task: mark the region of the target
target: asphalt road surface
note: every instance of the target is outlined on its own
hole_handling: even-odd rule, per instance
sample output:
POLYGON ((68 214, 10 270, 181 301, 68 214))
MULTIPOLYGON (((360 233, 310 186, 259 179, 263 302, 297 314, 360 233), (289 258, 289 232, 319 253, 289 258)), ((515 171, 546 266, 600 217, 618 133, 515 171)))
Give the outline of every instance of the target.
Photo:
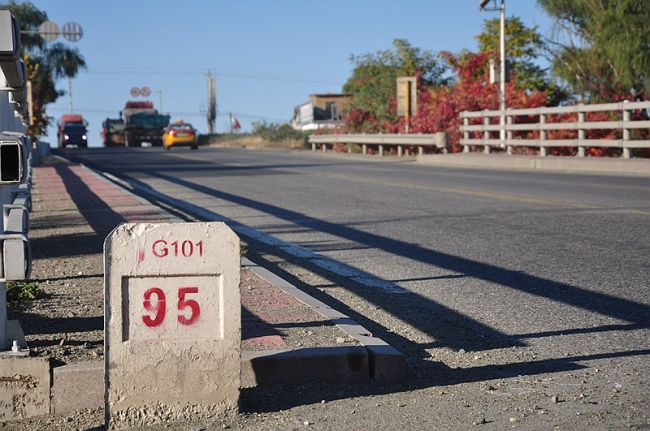
POLYGON ((242 410, 261 415, 247 422, 248 427, 296 426, 362 428, 372 425, 381 428, 465 428, 469 426, 547 428, 648 426, 650 328, 650 178, 445 168, 420 165, 412 160, 383 160, 345 155, 324 155, 319 153, 210 148, 164 152, 159 148, 70 150, 67 154, 91 166, 146 185, 156 191, 204 209, 258 233, 247 239, 251 256, 315 296, 349 315, 408 355, 409 381, 403 388, 316 388, 278 397, 262 391, 243 395, 242 410))

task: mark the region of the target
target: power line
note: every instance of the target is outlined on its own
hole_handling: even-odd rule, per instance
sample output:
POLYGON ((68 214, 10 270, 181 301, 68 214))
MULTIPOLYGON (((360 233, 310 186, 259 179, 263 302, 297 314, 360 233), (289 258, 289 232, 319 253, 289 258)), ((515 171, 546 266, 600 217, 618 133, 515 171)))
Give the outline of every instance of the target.
MULTIPOLYGON (((223 113, 217 113, 217 117, 229 117, 225 112, 230 112, 237 117, 247 119, 258 119, 283 122, 288 122, 287 118, 280 118, 264 115, 231 111, 224 109, 223 113)), ((92 108, 76 107, 77 112, 97 113, 110 115, 112 114, 116 114, 119 110, 103 108, 92 108)), ((174 116, 199 117, 203 118, 206 114, 196 111, 171 111, 174 116)), ((67 112, 67 108, 52 106, 47 109, 56 112, 67 112)))
POLYGON ((316 79, 305 77, 277 74, 262 75, 249 73, 238 71, 231 71, 215 69, 162 69, 158 68, 154 69, 138 68, 129 69, 127 68, 99 68, 93 69, 89 68, 86 73, 91 74, 118 75, 205 75, 207 70, 213 71, 218 77, 226 77, 256 80, 284 82, 294 82, 322 84, 342 86, 342 83, 321 79, 316 79))

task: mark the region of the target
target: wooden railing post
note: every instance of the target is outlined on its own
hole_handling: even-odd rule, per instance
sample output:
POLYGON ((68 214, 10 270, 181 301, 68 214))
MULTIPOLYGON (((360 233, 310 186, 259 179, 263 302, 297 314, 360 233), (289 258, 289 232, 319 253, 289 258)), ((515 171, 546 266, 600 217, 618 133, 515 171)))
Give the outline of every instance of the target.
POLYGON ((578 157, 585 157, 585 150, 584 141, 586 137, 585 129, 581 128, 581 123, 585 123, 585 112, 578 112, 578 157))
MULTIPOLYGON (((466 140, 470 139, 470 132, 468 131, 464 131, 463 135, 463 139, 466 140)), ((464 117, 463 120, 463 126, 468 127, 470 123, 468 117, 464 117)), ((463 153, 469 153, 469 145, 464 143, 463 148, 463 153)))
MULTIPOLYGON (((512 130, 507 130, 506 133, 506 145, 507 153, 508 155, 512 155, 513 150, 513 146, 509 143, 513 140, 513 134, 512 130)), ((509 126, 513 124, 513 118, 511 115, 507 115, 506 118, 506 122, 507 126, 509 126)))
POLYGON ((540 114, 540 118, 539 123, 541 127, 540 128, 540 156, 544 157, 547 156, 547 148, 544 146, 547 135, 546 130, 542 128, 546 123, 546 114, 540 114))
MULTIPOLYGON (((622 136, 623 140, 623 158, 629 159, 631 155, 630 153, 630 149, 625 146, 630 142, 631 138, 631 129, 625 127, 625 123, 631 122, 631 114, 630 110, 623 109, 623 114, 622 118, 624 123, 622 136)), ((626 99, 623 103, 629 103, 626 99)))
MULTIPOLYGON (((484 153, 489 155, 490 151, 490 146, 487 142, 485 145, 484 143, 484 153)), ((484 126, 489 126, 490 124, 490 117, 486 115, 484 118, 484 126)), ((484 140, 489 140, 490 138, 490 133, 488 130, 484 130, 484 137, 483 135, 484 140)))

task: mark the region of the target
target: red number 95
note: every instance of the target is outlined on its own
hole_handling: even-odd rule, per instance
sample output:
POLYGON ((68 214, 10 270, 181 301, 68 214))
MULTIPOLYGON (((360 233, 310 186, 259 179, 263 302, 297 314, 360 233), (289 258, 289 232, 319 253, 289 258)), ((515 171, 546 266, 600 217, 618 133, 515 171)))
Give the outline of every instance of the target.
MULTIPOLYGON (((144 314, 142 318, 144 324, 149 327, 155 327, 161 325, 165 318, 166 314, 166 299, 164 291, 156 286, 145 290, 143 297, 143 308, 151 314, 144 314)), ((186 295, 198 293, 198 287, 180 287, 178 290, 178 297, 177 310, 179 311, 177 318, 180 323, 184 325, 191 325, 195 323, 200 315, 200 305, 195 299, 186 299, 186 295)))

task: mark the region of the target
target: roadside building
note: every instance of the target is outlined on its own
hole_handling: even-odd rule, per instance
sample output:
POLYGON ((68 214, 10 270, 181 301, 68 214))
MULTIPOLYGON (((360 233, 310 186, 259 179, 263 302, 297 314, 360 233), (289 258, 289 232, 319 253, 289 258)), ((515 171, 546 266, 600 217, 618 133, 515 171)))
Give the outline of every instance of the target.
POLYGON ((353 97, 349 94, 331 94, 311 94, 308 101, 294 108, 294 114, 292 120, 292 125, 294 129, 304 131, 338 127, 343 124, 342 116, 346 103, 353 97))

